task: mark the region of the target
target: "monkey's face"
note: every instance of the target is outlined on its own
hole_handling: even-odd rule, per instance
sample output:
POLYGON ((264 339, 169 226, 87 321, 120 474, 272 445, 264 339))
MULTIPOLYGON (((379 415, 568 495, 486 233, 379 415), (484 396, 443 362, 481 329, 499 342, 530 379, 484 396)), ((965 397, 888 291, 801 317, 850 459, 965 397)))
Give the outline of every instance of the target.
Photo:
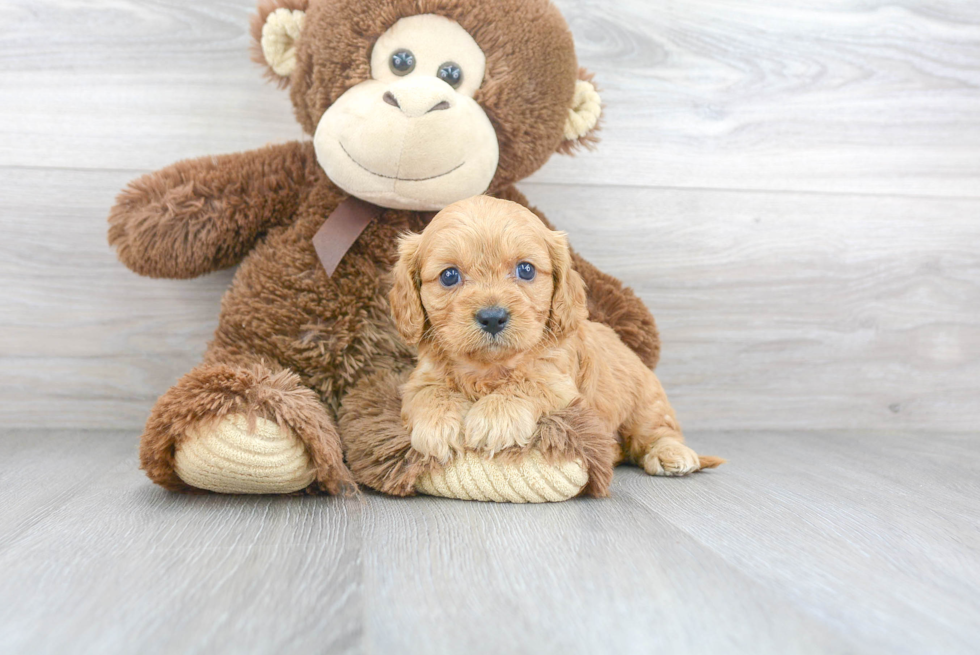
POLYGON ((483 82, 487 60, 477 43, 459 24, 444 17, 430 14, 402 18, 376 41, 371 56, 371 79, 354 86, 333 103, 320 119, 314 138, 318 160, 331 180, 349 194, 382 206, 415 210, 439 210, 456 201, 485 192, 491 184, 498 166, 499 150, 495 129, 474 96, 483 82))
POLYGON ((262 0, 252 26, 257 60, 266 64, 268 73, 289 91, 302 129, 313 136, 318 161, 331 180, 349 194, 385 207, 426 211, 440 210, 454 202, 483 193, 498 194, 540 168, 554 152, 567 153, 594 142, 602 104, 587 72, 578 68, 571 33, 552 0, 383 0, 262 0))

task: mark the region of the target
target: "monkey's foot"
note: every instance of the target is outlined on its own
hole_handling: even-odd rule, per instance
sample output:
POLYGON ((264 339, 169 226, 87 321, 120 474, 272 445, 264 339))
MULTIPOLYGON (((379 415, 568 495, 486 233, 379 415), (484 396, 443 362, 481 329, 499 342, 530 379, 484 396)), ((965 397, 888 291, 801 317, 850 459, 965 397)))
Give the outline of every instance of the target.
POLYGON ((230 414, 215 422, 194 425, 174 449, 174 470, 179 478, 190 486, 215 492, 233 494, 278 494, 295 492, 306 488, 312 484, 316 477, 315 467, 305 445, 291 429, 264 418, 256 417, 251 428, 246 417, 240 414, 230 414))
POLYGON ((441 468, 422 474, 416 482, 416 490, 422 494, 467 500, 518 503, 536 503, 564 501, 576 496, 583 490, 589 479, 587 468, 581 458, 554 464, 548 463, 539 451, 532 451, 521 459, 490 457, 470 451, 460 455, 441 468))

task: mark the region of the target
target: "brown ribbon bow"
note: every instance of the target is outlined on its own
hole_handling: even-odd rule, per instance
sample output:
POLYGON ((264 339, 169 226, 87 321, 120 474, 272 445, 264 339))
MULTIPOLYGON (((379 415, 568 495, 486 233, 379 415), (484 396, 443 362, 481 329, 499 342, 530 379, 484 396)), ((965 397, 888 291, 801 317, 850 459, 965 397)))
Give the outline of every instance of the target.
MULTIPOLYGON (((350 197, 345 200, 331 213, 312 239, 315 250, 322 265, 329 277, 333 275, 343 258, 371 222, 380 216, 385 210, 381 207, 354 197, 350 197)), ((435 216, 435 212, 422 212, 421 217, 425 225, 435 216)))

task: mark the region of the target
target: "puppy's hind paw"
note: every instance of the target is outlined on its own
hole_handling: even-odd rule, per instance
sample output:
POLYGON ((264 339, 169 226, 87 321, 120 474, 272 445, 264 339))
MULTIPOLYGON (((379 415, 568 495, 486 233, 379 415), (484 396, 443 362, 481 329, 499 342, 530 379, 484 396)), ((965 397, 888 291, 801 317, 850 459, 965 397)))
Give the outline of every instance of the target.
MULTIPOLYGON (((681 443, 672 439, 661 439, 654 444, 640 462, 645 471, 650 475, 669 476, 673 477, 687 475, 701 469, 702 465, 699 457, 692 449, 681 443)), ((721 461, 717 461, 712 467, 720 465, 721 461)))

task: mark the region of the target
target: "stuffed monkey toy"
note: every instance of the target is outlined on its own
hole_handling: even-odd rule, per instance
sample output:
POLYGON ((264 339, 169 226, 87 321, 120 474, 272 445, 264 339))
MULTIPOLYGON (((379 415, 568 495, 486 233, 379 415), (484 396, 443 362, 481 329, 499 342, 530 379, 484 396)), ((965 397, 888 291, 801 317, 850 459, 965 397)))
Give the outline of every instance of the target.
MULTIPOLYGON (((141 438, 141 466, 153 481, 170 490, 233 493, 339 492, 359 484, 393 495, 424 493, 469 499, 526 502, 563 500, 581 494, 604 495, 619 454, 615 435, 604 434, 589 410, 574 405, 542 419, 537 440, 523 450, 501 452, 491 459, 469 453, 441 466, 414 451, 400 416, 400 385, 414 364, 414 350, 400 340, 387 301, 399 234, 423 229, 433 213, 458 200, 482 193, 528 205, 514 184, 540 168, 553 153, 569 154, 594 142, 602 105, 588 74, 578 67, 571 33, 559 11, 547 0, 262 0, 252 26, 255 57, 281 86, 289 88, 297 119, 312 140, 275 145, 248 152, 183 161, 134 181, 121 193, 109 217, 109 241, 124 264, 141 275, 182 280, 239 264, 233 283, 223 298, 219 325, 201 363, 157 400, 141 438)), ((660 345, 652 316, 631 291, 575 254, 573 264, 588 285, 590 318, 610 325, 650 368, 656 365, 660 345)))

